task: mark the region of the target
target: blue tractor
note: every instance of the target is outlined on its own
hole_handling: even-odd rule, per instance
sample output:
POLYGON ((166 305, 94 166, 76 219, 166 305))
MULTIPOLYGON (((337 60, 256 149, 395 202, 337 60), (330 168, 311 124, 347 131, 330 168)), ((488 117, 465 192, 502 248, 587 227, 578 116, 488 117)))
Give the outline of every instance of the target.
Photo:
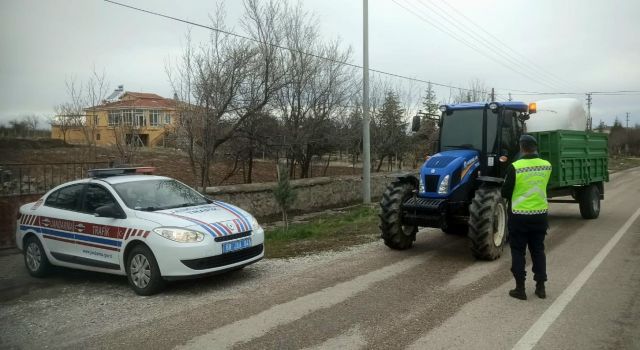
MULTIPOLYGON (((388 247, 400 250, 411 248, 419 227, 437 227, 450 234, 468 234, 472 253, 477 259, 492 260, 500 258, 507 236, 507 208, 500 191, 507 167, 517 156, 519 150, 518 139, 524 131, 524 123, 535 110, 522 102, 481 102, 477 103, 465 103, 440 106, 441 116, 439 120, 439 140, 436 146, 436 153, 429 157, 421 167, 419 177, 412 174, 399 175, 386 189, 381 200, 380 226, 381 236, 388 247)), ((418 131, 421 117, 416 116, 413 121, 412 130, 418 131)))

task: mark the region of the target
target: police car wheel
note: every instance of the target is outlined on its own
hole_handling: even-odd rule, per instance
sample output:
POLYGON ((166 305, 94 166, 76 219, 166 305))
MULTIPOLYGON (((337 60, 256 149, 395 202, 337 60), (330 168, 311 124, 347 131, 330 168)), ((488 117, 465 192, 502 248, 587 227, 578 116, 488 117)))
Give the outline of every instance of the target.
POLYGON ((143 245, 135 246, 128 255, 127 264, 127 275, 130 286, 138 295, 142 295, 144 296, 156 294, 164 287, 164 281, 160 273, 155 257, 148 247, 143 245))
POLYGON ((47 257, 45 252, 38 238, 31 236, 25 241, 24 250, 24 255, 25 265, 30 275, 36 277, 44 277, 48 272, 50 268, 50 264, 47 257))

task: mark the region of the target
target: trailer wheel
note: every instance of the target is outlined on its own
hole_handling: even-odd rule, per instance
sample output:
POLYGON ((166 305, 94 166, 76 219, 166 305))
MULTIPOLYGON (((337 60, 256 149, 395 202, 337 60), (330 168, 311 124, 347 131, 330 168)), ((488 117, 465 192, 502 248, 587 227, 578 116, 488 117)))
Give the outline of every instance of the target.
POLYGON ((507 211, 505 203, 501 196, 500 188, 486 188, 482 187, 476 191, 470 207, 469 230, 469 237, 472 254, 477 258, 483 260, 494 260, 500 257, 506 241, 507 233, 507 211))
POLYGON ((581 216, 585 219, 595 219, 599 216, 600 208, 600 194, 598 186, 592 184, 583 188, 580 192, 579 199, 579 205, 581 216))
POLYGON ((402 225, 402 203, 412 196, 413 191, 415 188, 411 183, 393 182, 387 186, 380 203, 381 211, 379 215, 380 219, 381 238, 383 238, 385 245, 392 249, 403 250, 410 248, 415 240, 417 230, 417 226, 402 225))

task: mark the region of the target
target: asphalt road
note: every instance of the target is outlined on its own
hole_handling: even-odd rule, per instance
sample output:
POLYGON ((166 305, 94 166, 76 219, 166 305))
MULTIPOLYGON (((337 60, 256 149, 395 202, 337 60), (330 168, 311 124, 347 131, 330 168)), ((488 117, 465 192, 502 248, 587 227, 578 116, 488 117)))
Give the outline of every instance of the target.
POLYGON ((174 283, 160 296, 138 297, 129 290, 124 278, 61 269, 48 279, 34 280, 26 275, 19 255, 0 256, 0 348, 51 348, 224 349, 401 349, 640 349, 640 173, 640 168, 615 174, 606 188, 606 196, 599 220, 582 220, 576 204, 552 204, 547 248, 549 280, 547 289, 548 299, 541 300, 534 295, 531 277, 527 286, 530 300, 520 301, 506 296, 513 284, 509 269, 509 250, 495 262, 476 262, 468 252, 466 238, 446 235, 437 230, 423 230, 419 235, 414 248, 406 252, 391 251, 380 242, 356 247, 347 251, 286 260, 266 260, 235 273, 199 280, 174 283))

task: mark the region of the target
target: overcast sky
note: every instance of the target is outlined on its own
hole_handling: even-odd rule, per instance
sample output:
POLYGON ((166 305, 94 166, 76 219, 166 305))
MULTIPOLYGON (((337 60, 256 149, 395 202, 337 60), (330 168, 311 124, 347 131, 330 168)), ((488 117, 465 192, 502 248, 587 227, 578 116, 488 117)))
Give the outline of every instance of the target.
MULTIPOLYGON (((506 98, 507 91, 518 90, 553 92, 563 91, 574 92, 622 90, 640 90, 640 0, 587 0, 446 0, 449 6, 440 0, 369 0, 370 68, 456 86, 467 86, 469 81, 476 78, 497 89, 500 98, 506 98), (487 41, 499 44, 499 49, 491 48, 487 41), (439 23, 439 30, 426 22, 439 23), (494 55, 489 58, 475 50, 494 55), (458 41, 442 31, 458 36, 458 41), (470 31, 485 38, 472 37, 470 31)), ((122 83, 127 91, 152 92, 168 97, 172 95, 165 70, 166 62, 180 55, 188 25, 140 13, 98 0, 1 0, 0 5, 0 78, 0 123, 25 114, 52 115, 54 105, 66 101, 65 79, 86 80, 94 67, 105 72, 112 89, 122 83)), ((362 0, 302 0, 303 6, 317 15, 323 35, 328 39, 339 37, 354 49, 354 63, 362 63, 362 0)), ((216 8, 215 1, 185 0, 122 0, 124 3, 205 24, 210 24, 208 17, 216 8)), ((640 95, 594 96, 592 111, 595 126, 601 119, 610 124, 617 115, 622 121, 626 112, 631 112, 631 124, 640 123, 640 95)), ((227 25, 241 32, 237 21, 242 9, 240 0, 226 0, 227 25)), ((192 27, 192 36, 196 41, 206 39, 208 30, 192 27)), ((513 98, 529 102, 541 97, 514 94, 513 98)), ((447 99, 449 89, 437 88, 438 99, 447 99)), ((411 86, 419 95, 425 89, 424 85, 415 82, 411 86)))

